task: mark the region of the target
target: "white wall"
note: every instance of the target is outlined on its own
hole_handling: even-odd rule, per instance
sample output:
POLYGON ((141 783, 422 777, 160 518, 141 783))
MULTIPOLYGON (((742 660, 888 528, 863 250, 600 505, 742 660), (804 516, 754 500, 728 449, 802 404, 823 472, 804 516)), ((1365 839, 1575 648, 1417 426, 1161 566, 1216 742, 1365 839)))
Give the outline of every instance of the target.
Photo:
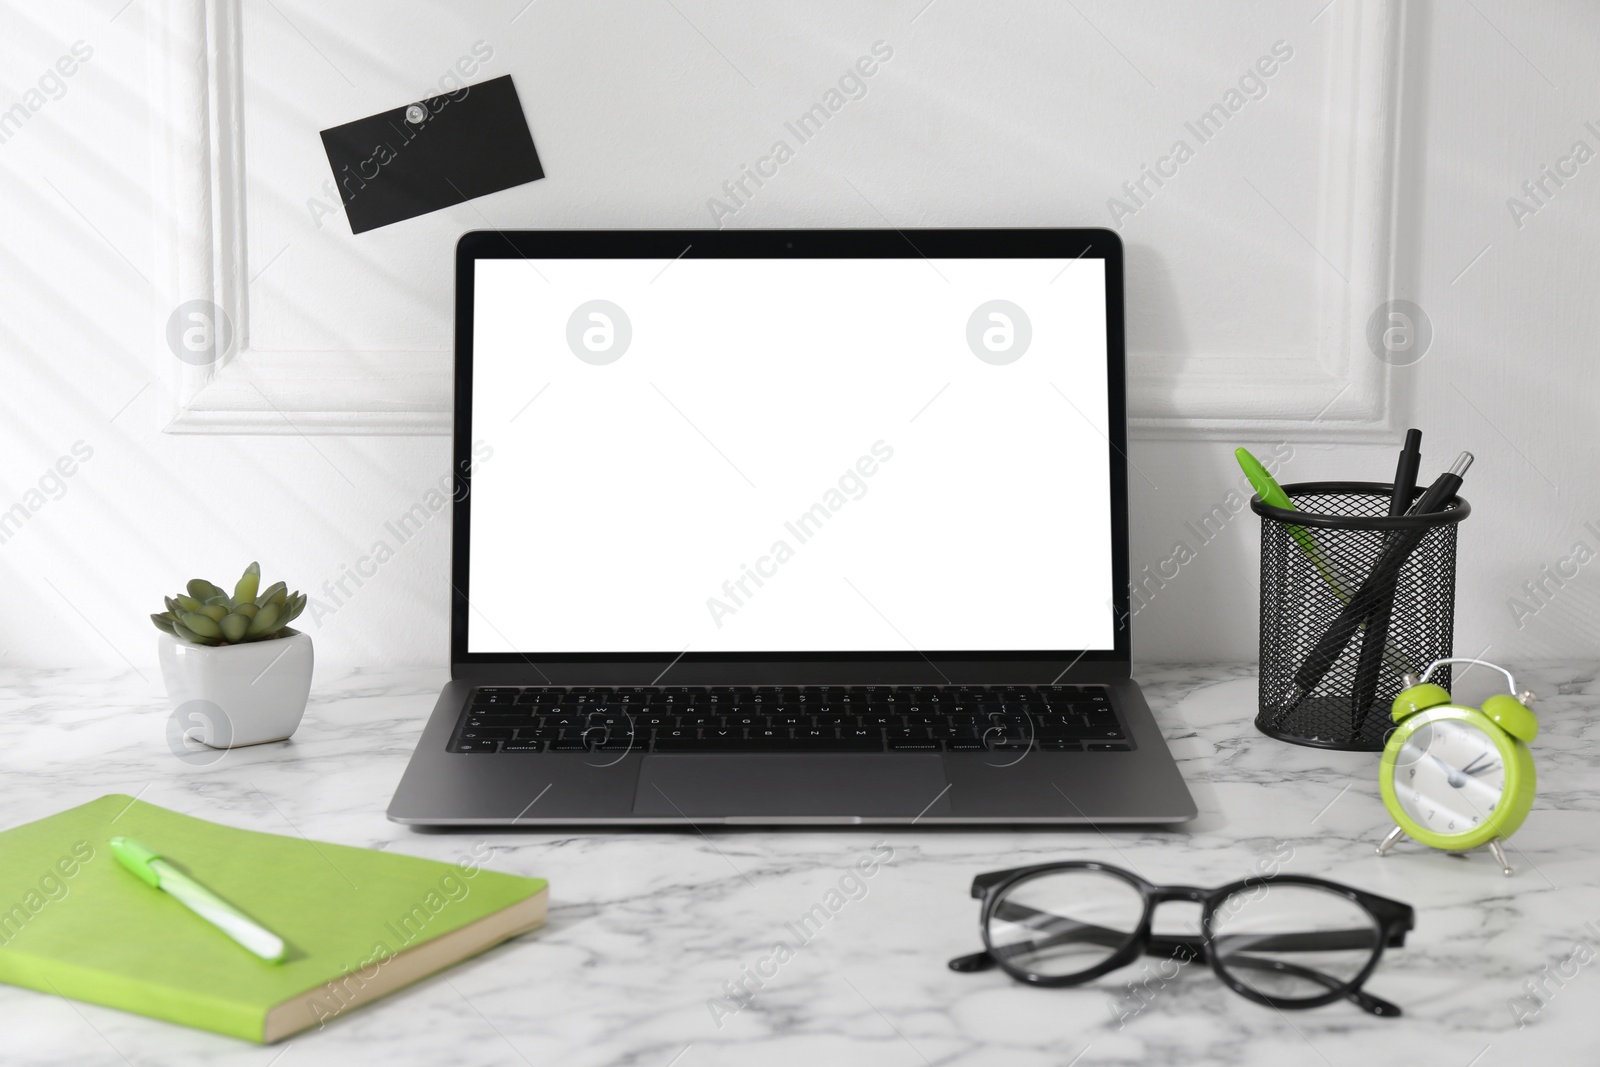
MULTIPOLYGON (((1133 566, 1159 565, 1183 539, 1199 552, 1135 619, 1136 652, 1143 661, 1253 657, 1257 524, 1247 512, 1203 548, 1184 525, 1219 505, 1238 480, 1231 444, 1293 445, 1284 478, 1387 478, 1403 426, 1424 428, 1429 472, 1463 447, 1477 453, 1461 550, 1457 651, 1513 660, 1593 654, 1600 634, 1600 562, 1581 568, 1532 618, 1515 619, 1508 601, 1582 542, 1600 552, 1600 487, 1593 436, 1600 384, 1592 351, 1600 162, 1589 163, 1518 226, 1506 201, 1580 140, 1600 151, 1600 77, 1593 65, 1600 12, 1550 4, 1411 4, 1401 19, 1398 168, 1380 182, 1340 150, 1328 88, 1351 83, 1350 27, 1384 17, 1372 2, 1170 4, 1079 3, 716 4, 703 0, 405 6, 243 0, 244 240, 251 345, 276 352, 416 352, 424 404, 449 356, 450 243, 479 226, 709 226, 708 200, 878 39, 896 48, 862 100, 853 101, 728 223, 737 226, 1108 225, 1107 201, 1278 40, 1295 48, 1268 88, 1121 226, 1129 248, 1130 337, 1138 372, 1171 388, 1142 394, 1143 431, 1133 446, 1133 566), (495 50, 479 78, 513 72, 549 177, 542 182, 359 237, 307 208, 327 173, 315 131, 421 96, 477 40, 495 50), (1388 369, 1328 306, 1361 287, 1331 281, 1383 266, 1392 252, 1395 290, 1427 310, 1435 340, 1420 364, 1388 369), (1296 381, 1327 390, 1337 416, 1279 429, 1268 414, 1296 381), (1394 201, 1392 243, 1340 228, 1341 196, 1394 201), (1342 406, 1360 394, 1378 406, 1346 417, 1342 406), (1247 391, 1236 384, 1241 365, 1262 379, 1247 391)), ((30 116, 0 144, 0 510, 21 501, 30 517, 0 545, 0 662, 25 665, 133 664, 154 682, 152 609, 195 572, 223 581, 250 559, 311 593, 341 574, 448 470, 445 437, 300 434, 294 405, 272 435, 168 434, 179 384, 160 332, 172 307, 166 243, 171 204, 153 151, 168 53, 149 40, 186 0, 41 4, 0 6, 0 111, 22 101, 30 116), (27 95, 78 40, 94 53, 70 77, 27 95), (81 440, 94 454, 59 484, 40 477, 81 440)), ((324 662, 442 664, 446 654, 449 532, 441 515, 334 613, 309 626, 324 662)))

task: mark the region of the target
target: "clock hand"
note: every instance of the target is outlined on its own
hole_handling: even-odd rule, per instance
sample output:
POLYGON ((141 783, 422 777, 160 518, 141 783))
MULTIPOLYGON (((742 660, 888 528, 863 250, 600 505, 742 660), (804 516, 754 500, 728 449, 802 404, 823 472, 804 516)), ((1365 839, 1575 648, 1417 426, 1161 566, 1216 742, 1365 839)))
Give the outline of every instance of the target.
POLYGON ((1467 781, 1466 776, 1439 757, 1430 752, 1426 755, 1445 770, 1448 784, 1455 789, 1462 789, 1467 781))
POLYGON ((1482 753, 1466 766, 1462 770, 1465 774, 1472 775, 1492 770, 1499 764, 1487 763, 1482 766, 1478 766, 1479 761, 1488 758, 1488 753, 1482 753))

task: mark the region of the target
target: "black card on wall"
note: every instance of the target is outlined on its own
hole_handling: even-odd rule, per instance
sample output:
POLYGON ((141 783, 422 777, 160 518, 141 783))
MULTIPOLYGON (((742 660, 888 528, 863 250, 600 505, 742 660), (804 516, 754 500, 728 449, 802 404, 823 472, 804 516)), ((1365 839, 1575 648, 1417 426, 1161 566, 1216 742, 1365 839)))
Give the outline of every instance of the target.
POLYGON ((507 75, 321 131, 321 136, 353 233, 359 233, 543 178, 543 171, 511 77, 507 75))

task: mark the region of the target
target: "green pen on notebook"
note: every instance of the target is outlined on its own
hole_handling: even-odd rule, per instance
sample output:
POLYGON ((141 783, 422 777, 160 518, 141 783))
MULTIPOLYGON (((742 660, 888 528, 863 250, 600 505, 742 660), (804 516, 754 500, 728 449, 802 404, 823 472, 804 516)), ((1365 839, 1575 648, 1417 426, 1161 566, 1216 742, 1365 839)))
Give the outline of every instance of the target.
POLYGON ((152 849, 128 837, 118 836, 110 839, 109 846, 117 861, 148 885, 171 895, 197 915, 214 925, 231 939, 258 957, 273 963, 281 963, 285 957, 285 944, 283 940, 248 917, 201 884, 177 869, 152 849))

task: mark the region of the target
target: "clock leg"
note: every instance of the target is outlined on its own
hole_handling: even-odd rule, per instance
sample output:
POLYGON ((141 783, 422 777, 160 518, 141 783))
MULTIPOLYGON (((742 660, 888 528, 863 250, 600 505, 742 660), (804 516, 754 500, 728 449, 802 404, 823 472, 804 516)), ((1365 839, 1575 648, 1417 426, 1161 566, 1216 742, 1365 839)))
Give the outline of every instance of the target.
POLYGON ((1391 847, 1405 834, 1401 827, 1396 826, 1383 840, 1377 847, 1376 851, 1379 856, 1384 856, 1391 847))
POLYGON ((1500 840, 1496 838, 1491 840, 1488 844, 1493 856, 1502 869, 1504 875, 1509 876, 1513 874, 1513 869, 1508 862, 1500 840))

